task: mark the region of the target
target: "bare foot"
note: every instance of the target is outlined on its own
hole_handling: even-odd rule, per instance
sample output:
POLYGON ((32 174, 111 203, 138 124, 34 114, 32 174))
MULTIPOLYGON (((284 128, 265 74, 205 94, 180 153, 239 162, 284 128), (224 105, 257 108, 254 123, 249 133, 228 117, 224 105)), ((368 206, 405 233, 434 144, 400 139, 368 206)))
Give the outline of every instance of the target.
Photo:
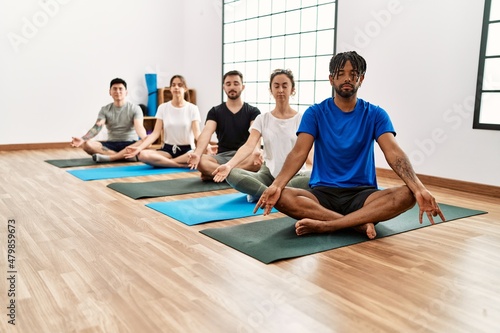
POLYGON ((303 235, 313 233, 324 233, 334 231, 331 227, 331 221, 323 221, 306 218, 300 220, 296 222, 295 226, 296 234, 299 235, 303 235))
POLYGON ((352 228, 355 230, 361 233, 366 234, 369 239, 374 239, 376 236, 376 232, 375 227, 373 223, 368 223, 358 226, 352 228))
POLYGON ((210 176, 202 174, 201 175, 200 177, 202 181, 213 181, 213 176, 210 176))
MULTIPOLYGON (((296 222, 295 227, 296 233, 298 236, 313 233, 325 233, 337 231, 337 229, 334 221, 323 221, 306 218, 300 220, 296 222)), ((366 234, 369 239, 374 239, 376 236, 376 232, 375 227, 373 223, 367 223, 359 226, 353 227, 354 230, 361 233, 366 234)))

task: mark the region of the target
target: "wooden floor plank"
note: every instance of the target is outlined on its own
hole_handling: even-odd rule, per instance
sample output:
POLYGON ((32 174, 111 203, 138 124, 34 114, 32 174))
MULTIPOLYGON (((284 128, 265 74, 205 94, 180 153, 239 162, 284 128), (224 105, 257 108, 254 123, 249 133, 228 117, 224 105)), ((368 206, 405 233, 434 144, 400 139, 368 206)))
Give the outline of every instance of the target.
MULTIPOLYGON (((133 200, 106 187, 112 180, 83 182, 62 169, 49 165, 43 160, 87 157, 80 151, 68 148, 0 152, 0 218, 1 258, 7 258, 7 220, 16 220, 16 327, 8 323, 8 269, 6 259, 1 260, 0 297, 1 310, 0 331, 7 332, 246 332, 497 332, 500 315, 500 207, 498 198, 428 185, 439 202, 487 211, 488 213, 334 250, 266 265, 199 233, 208 225, 187 226, 144 206, 158 198, 133 200)), ((174 174, 136 177, 119 181, 149 181, 180 178, 174 174)), ((261 220, 261 216, 212 223, 211 226, 229 226, 261 220)), ((387 187, 401 184, 397 179, 379 178, 380 186, 387 187)), ((213 195, 208 193, 166 197, 165 201, 213 195)), ((219 194, 235 192, 226 189, 219 194)))

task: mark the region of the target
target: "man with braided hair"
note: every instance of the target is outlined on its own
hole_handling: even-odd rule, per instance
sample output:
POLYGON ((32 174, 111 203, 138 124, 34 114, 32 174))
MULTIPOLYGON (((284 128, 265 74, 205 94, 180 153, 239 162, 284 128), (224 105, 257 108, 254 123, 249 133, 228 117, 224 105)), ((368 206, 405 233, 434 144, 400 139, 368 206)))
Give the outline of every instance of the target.
POLYGON ((367 235, 371 239, 376 237, 375 224, 392 218, 411 208, 417 203, 420 209, 419 218, 421 224, 424 211, 433 225, 433 217, 439 216, 443 222, 445 218, 432 194, 428 191, 416 175, 408 158, 395 140, 396 133, 387 112, 381 108, 357 97, 357 91, 364 79, 366 70, 366 61, 354 51, 334 55, 331 60, 329 80, 332 87, 332 97, 310 107, 305 112, 297 132, 297 140, 292 151, 288 155, 281 171, 272 184, 262 195, 255 207, 255 212, 259 207, 264 209, 264 215, 268 214, 275 205, 278 210, 298 220, 295 225, 297 235, 332 232, 346 228, 352 228, 367 235), (374 142, 378 143, 389 165, 406 184, 401 186, 380 190, 377 186, 374 157, 374 142), (314 142, 315 151, 309 190, 285 187, 289 180, 295 175, 306 160, 314 142))

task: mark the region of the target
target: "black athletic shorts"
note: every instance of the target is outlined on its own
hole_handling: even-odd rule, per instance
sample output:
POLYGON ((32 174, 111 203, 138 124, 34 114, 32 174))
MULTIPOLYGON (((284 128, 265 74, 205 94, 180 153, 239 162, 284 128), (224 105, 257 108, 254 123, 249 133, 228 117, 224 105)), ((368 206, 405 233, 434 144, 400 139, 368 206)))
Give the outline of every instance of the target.
POLYGON ((110 150, 117 152, 119 152, 127 147, 132 144, 136 142, 137 141, 102 141, 101 143, 102 145, 110 150))
POLYGON ((179 145, 174 145, 164 144, 161 149, 158 150, 166 152, 169 154, 174 158, 183 155, 191 150, 191 145, 183 145, 177 146, 179 145))
POLYGON ((310 190, 310 191, 319 201, 322 206, 328 209, 339 213, 343 215, 346 215, 359 209, 362 208, 368 196, 373 193, 380 190, 372 186, 365 186, 350 188, 338 188, 321 186, 317 186, 310 190))

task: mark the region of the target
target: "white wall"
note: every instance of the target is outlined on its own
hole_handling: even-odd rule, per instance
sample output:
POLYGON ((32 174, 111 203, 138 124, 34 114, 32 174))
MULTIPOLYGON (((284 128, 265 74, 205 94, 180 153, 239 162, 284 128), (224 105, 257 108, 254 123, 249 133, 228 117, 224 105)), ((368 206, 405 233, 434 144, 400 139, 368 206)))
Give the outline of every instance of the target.
POLYGON ((206 115, 211 107, 222 103, 222 1, 216 0, 187 0, 185 5, 184 14, 185 19, 184 27, 186 36, 183 58, 185 65, 184 72, 189 85, 197 88, 197 104, 199 105, 203 127, 206 115))
MULTIPOLYGON (((338 51, 355 50, 367 59, 367 74, 358 96, 382 107, 388 111, 396 127, 398 141, 410 157, 417 173, 486 184, 500 186, 500 131, 472 130, 472 124, 484 1, 428 0, 350 0, 339 2, 337 46, 338 51)), ((377 166, 389 168, 382 155, 378 149, 377 166)))
POLYGON ((109 81, 116 76, 127 80, 130 102, 147 104, 147 90, 144 77, 144 73, 158 73, 158 86, 168 86, 171 75, 180 74, 185 76, 190 87, 197 90, 198 104, 203 115, 213 105, 221 102, 221 8, 213 5, 213 1, 190 0, 186 1, 164 0, 125 1, 113 0, 31 0, 15 1, 0 0, 0 89, 2 105, 2 118, 0 122, 0 144, 59 142, 69 142, 71 136, 82 135, 93 125, 100 107, 112 101, 108 93, 109 81))
MULTIPOLYGON (((109 102, 108 85, 111 78, 119 75, 128 81, 130 97, 133 102, 146 103, 144 73, 152 71, 158 73, 160 84, 166 85, 173 74, 183 74, 191 87, 196 89, 203 120, 209 108, 221 102, 221 1, 203 0, 145 0, 141 1, 95 0, 30 0, 16 1, 0 0, 0 90, 2 105, 0 128, 0 144, 58 142, 68 141, 72 135, 81 135, 92 125, 100 107, 109 102), (37 31, 15 50, 8 38, 9 32, 21 35, 23 24, 42 12, 41 3, 58 4, 58 9, 37 31)), ((500 186, 500 131, 472 130, 473 104, 477 71, 483 4, 482 0, 464 1, 442 0, 339 0, 338 51, 354 49, 367 59, 368 69, 365 81, 359 92, 360 97, 382 106, 390 113, 398 132, 397 139, 413 161, 416 171, 422 174, 500 186)), ((377 166, 388 167, 382 155, 377 153, 377 166)))

